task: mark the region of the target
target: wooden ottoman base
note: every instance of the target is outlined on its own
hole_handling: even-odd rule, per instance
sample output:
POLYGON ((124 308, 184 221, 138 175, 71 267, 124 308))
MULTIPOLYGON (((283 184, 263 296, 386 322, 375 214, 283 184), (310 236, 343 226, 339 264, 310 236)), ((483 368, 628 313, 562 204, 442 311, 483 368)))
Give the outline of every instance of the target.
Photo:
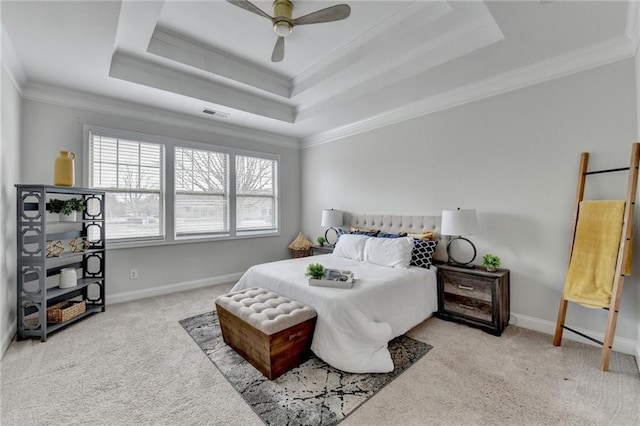
POLYGON ((316 321, 315 317, 273 334, 269 335, 257 329, 216 303, 219 320, 224 342, 231 347, 265 376, 271 380, 306 361, 310 354, 310 348, 316 321))

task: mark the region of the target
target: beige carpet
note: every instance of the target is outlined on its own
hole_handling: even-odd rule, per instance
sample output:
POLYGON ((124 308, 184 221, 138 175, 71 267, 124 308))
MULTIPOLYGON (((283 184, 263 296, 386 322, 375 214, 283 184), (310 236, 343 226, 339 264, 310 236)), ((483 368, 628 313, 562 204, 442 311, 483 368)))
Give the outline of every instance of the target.
MULTIPOLYGON (((34 340, 12 343, 1 363, 1 405, 0 422, 3 426, 36 424, 183 425, 227 424, 238 425, 258 425, 262 423, 180 325, 179 320, 213 309, 214 297, 228 291, 231 286, 226 285, 110 306, 105 313, 95 315, 53 335, 44 343, 34 340)), ((428 425, 506 424, 510 425, 581 424, 640 425, 640 376, 634 357, 613 353, 610 373, 599 372, 599 349, 565 340, 560 348, 553 347, 549 336, 510 326, 502 337, 495 337, 469 327, 430 318, 410 332, 410 336, 435 346, 426 356, 354 412, 340 425, 428 425)))

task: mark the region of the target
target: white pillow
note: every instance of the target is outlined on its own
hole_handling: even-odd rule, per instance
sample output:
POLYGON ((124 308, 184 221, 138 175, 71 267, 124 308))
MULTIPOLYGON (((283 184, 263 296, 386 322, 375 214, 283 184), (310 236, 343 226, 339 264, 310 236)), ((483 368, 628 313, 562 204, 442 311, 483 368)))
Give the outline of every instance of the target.
POLYGON ((410 263, 413 246, 413 239, 410 237, 403 237, 401 238, 371 238, 367 240, 364 250, 364 261, 370 263, 385 266, 399 268, 408 268, 410 263))
POLYGON ((353 259, 361 262, 364 258, 364 250, 366 241, 373 238, 368 236, 362 235, 343 234, 339 238, 334 248, 333 255, 353 259))

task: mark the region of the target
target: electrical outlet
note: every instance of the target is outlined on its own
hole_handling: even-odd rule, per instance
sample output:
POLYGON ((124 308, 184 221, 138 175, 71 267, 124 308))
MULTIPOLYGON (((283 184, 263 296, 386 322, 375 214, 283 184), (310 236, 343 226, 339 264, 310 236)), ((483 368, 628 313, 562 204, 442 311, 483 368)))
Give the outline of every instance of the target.
POLYGON ((133 280, 137 279, 138 277, 138 273, 137 269, 131 269, 130 272, 130 279, 133 280))

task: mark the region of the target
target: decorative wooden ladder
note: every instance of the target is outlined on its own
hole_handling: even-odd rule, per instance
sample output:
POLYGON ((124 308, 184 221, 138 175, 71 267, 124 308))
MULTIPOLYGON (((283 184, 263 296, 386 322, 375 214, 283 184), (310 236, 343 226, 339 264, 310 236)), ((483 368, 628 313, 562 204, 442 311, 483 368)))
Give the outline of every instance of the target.
POLYGON ((596 343, 602 346, 600 365, 602 371, 608 370, 611 353, 625 277, 624 270, 628 258, 631 254, 630 247, 632 235, 634 211, 637 190, 640 156, 640 143, 633 143, 632 148, 630 166, 628 167, 587 172, 589 153, 582 153, 579 172, 570 249, 567 270, 568 272, 575 239, 578 217, 579 205, 584 196, 586 177, 589 175, 624 171, 628 170, 628 182, 622 231, 617 258, 611 298, 609 308, 602 308, 609 311, 607 325, 603 342, 564 325, 565 321, 568 301, 564 297, 564 291, 561 299, 553 343, 556 347, 561 345, 563 329, 570 331, 596 343))

